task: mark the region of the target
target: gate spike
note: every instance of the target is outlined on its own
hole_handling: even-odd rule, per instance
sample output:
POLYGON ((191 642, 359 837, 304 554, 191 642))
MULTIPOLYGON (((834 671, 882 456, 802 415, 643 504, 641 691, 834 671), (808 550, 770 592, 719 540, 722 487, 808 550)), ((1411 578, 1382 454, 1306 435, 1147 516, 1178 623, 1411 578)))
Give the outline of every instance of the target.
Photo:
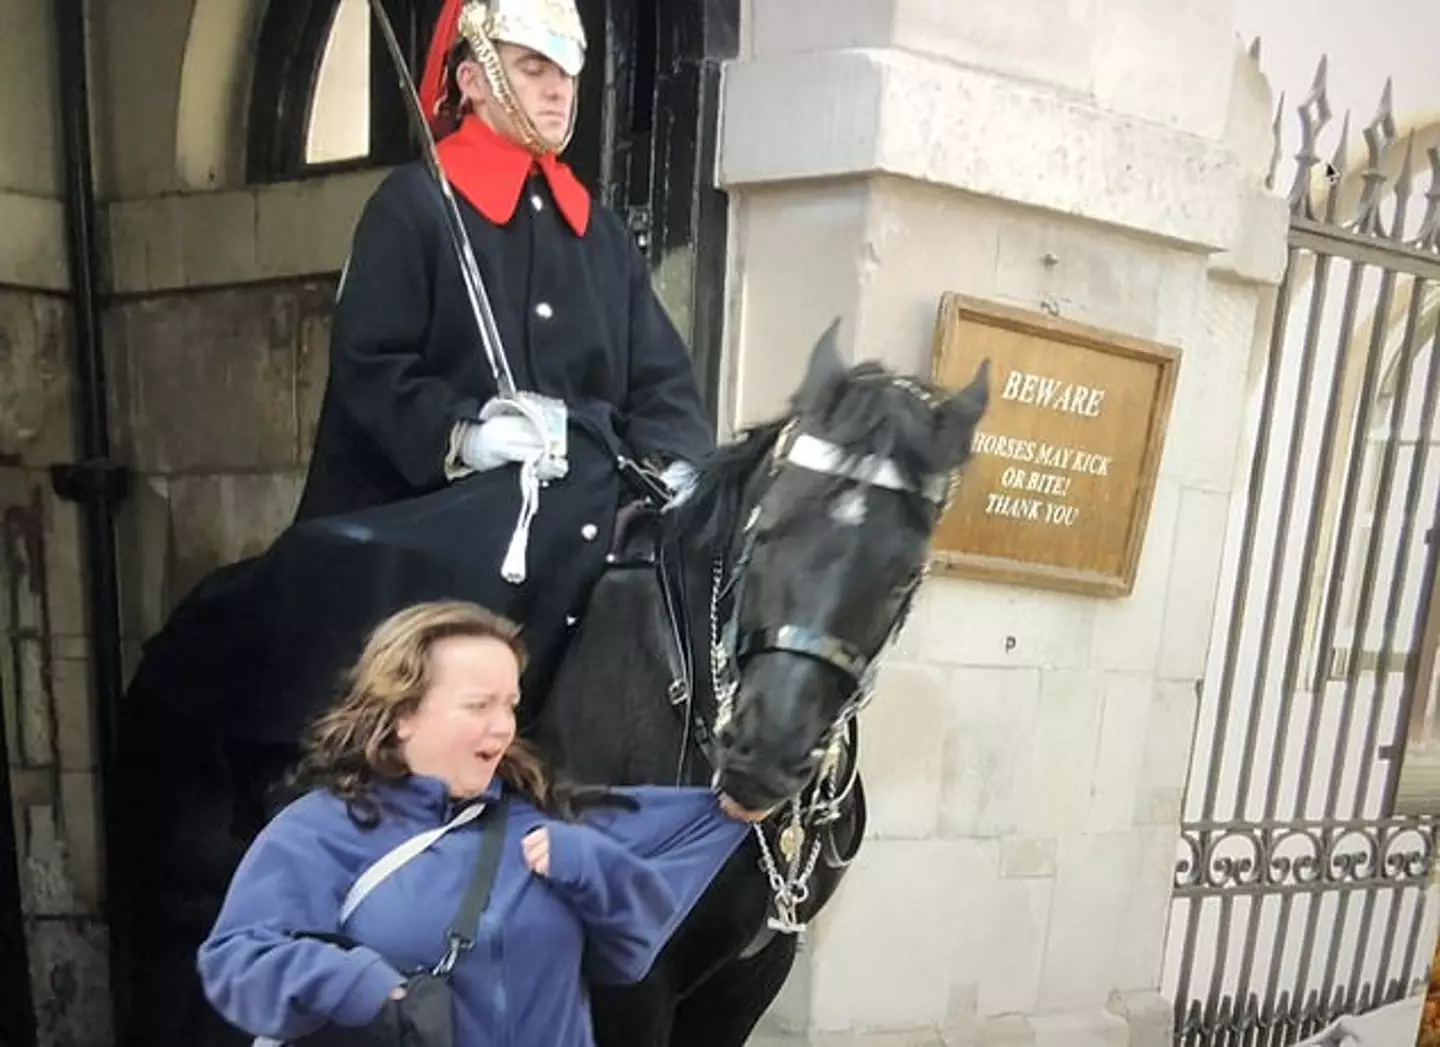
POLYGON ((1393 81, 1388 77, 1375 115, 1365 129, 1363 135, 1368 154, 1367 165, 1363 173, 1364 185, 1354 224, 1357 231, 1363 234, 1385 236, 1379 213, 1382 189, 1386 180, 1381 168, 1383 156, 1396 139, 1396 128, 1393 112, 1393 81))
POLYGON ((1293 215, 1308 219, 1314 218, 1310 189, 1310 171, 1319 160, 1317 149, 1319 136, 1330 120, 1331 111, 1328 99, 1328 55, 1323 55, 1319 61, 1310 91, 1297 107, 1301 128, 1301 142, 1296 157, 1296 171, 1289 198, 1293 215))
POLYGON ((1199 1000, 1192 1000, 1185 1010, 1180 1031, 1188 1038, 1199 1034, 1203 1028, 1203 1016, 1199 1000))
POLYGON ((1223 1031, 1235 1031, 1234 1027, 1238 1013, 1238 1009, 1229 994, 1222 997, 1219 1007, 1215 1014, 1213 1029, 1217 1033, 1223 1031))
POLYGON ((1289 989, 1282 989, 1276 1003, 1277 1020, 1287 1023, 1293 1023, 1295 1007, 1289 989))
POLYGON ((1382 97, 1377 113, 1377 120, 1382 120, 1388 138, 1392 141, 1396 138, 1396 127, 1394 119, 1393 90, 1393 77, 1387 77, 1382 93, 1382 97))
POLYGON ((1440 251, 1440 145, 1433 145, 1426 151, 1431 170, 1431 182, 1425 197, 1427 206, 1414 245, 1421 250, 1440 251))
POLYGON ((1247 995, 1243 1008, 1237 1008, 1237 1031, 1243 1035, 1257 1029, 1260 1024, 1260 1004, 1256 994, 1252 992, 1247 995))
POLYGON ((1282 90, 1279 97, 1271 127, 1272 135, 1272 150, 1265 182, 1266 189, 1273 190, 1282 152, 1281 145, 1282 138, 1283 118, 1286 99, 1286 93, 1282 90))
POLYGON ((1322 54, 1317 66, 1312 82, 1311 90, 1307 100, 1313 99, 1321 116, 1321 126, 1330 119, 1331 112, 1328 101, 1328 54, 1322 54))
POLYGON ((1403 242, 1407 215, 1414 185, 1413 170, 1415 155, 1415 133, 1412 129, 1407 138, 1405 153, 1393 186, 1395 205, 1393 224, 1390 234, 1393 239, 1403 242))
POLYGON ((1330 1011, 1328 1015, 1328 1020, 1333 1021, 1347 1010, 1346 992, 1342 986, 1337 985, 1334 990, 1330 1006, 1330 1011))
POLYGON ((1331 224, 1335 223, 1345 175, 1348 169, 1349 157, 1349 137, 1351 125, 1351 114, 1348 108, 1344 114, 1338 143, 1326 170, 1327 189, 1326 202, 1326 221, 1331 224))

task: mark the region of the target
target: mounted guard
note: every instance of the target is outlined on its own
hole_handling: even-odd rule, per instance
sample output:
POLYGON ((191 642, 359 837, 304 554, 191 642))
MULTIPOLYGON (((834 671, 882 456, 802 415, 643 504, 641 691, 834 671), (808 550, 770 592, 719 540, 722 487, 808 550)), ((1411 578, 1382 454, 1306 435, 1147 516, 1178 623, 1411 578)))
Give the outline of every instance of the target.
POLYGON ((329 380, 299 518, 327 537, 359 524, 352 514, 383 506, 375 525, 414 532, 451 522, 460 530, 453 548, 432 551, 438 560, 460 557, 471 561, 463 595, 523 621, 539 674, 553 662, 604 563, 618 505, 642 492, 626 485, 617 464, 652 491, 656 474, 678 489, 713 443, 686 349, 651 287, 647 265, 619 217, 598 204, 559 157, 574 131, 577 79, 585 59, 585 33, 572 0, 450 0, 439 18, 417 98, 411 98, 423 160, 398 169, 381 186, 362 214, 336 305, 329 380))
POLYGON ((310 466, 294 524, 261 556, 205 578, 148 646, 139 686, 154 691, 203 690, 239 717, 224 729, 259 742, 288 745, 298 738, 317 694, 328 694, 374 624, 413 602, 451 597, 473 601, 522 623, 532 658, 525 683, 528 721, 605 565, 620 508, 640 498, 664 502, 680 490, 714 444, 687 350, 652 288, 647 264, 619 216, 597 203, 557 154, 571 137, 586 40, 572 0, 449 0, 437 26, 419 95, 401 73, 423 155, 388 175, 363 209, 335 301, 327 380, 310 466))
MULTIPOLYGON (((402 607, 434 599, 463 598, 522 623, 531 659, 522 718, 532 720, 605 563, 620 507, 644 496, 654 503, 671 498, 714 444, 686 348, 652 288, 647 264, 620 218, 599 204, 558 156, 575 128, 577 77, 585 58, 585 36, 572 0, 450 0, 439 18, 419 93, 401 73, 422 156, 390 172, 364 207, 337 291, 325 391, 305 488, 294 521, 262 555, 211 572, 183 599, 144 650, 125 700, 120 807, 127 834, 148 842, 124 858, 146 960, 134 971, 137 999, 165 999, 193 981, 194 948, 243 848, 269 815, 266 790, 284 777, 306 725, 334 694, 372 627, 402 607)), ((200 1042, 210 1018, 192 991, 188 1010, 147 1014, 152 1042, 200 1042)), ((373 4, 388 46, 395 42, 381 6, 373 4)))
MULTIPOLYGON (((335 302, 329 374, 308 477, 296 520, 263 555, 207 576, 147 646, 127 697, 121 805, 127 836, 141 842, 125 856, 135 924, 147 930, 139 1000, 171 1000, 180 986, 193 1010, 153 1014, 147 1042, 207 1042, 193 987, 193 955, 242 851, 268 818, 266 792, 292 765, 303 730, 330 699, 372 627, 402 607, 435 599, 467 599, 522 623, 532 657, 521 714, 565 772, 582 781, 628 784, 710 783, 751 814, 776 813, 727 866, 642 987, 595 997, 596 1035, 605 1047, 738 1047, 789 973, 799 928, 826 902, 864 835, 854 720, 870 694, 876 660, 901 627, 928 558, 928 544, 985 405, 987 376, 947 397, 867 364, 845 371, 830 333, 818 346, 789 416, 716 455, 686 351, 653 291, 645 262, 618 216, 598 205, 557 155, 571 135, 585 39, 572 0, 450 0, 440 18, 419 92, 401 75, 423 156, 389 174, 364 208, 335 302), (680 555, 606 574, 621 508, 636 499, 679 507, 663 516, 665 545, 680 555)), ((378 0, 371 0, 388 47, 399 53, 378 0)))

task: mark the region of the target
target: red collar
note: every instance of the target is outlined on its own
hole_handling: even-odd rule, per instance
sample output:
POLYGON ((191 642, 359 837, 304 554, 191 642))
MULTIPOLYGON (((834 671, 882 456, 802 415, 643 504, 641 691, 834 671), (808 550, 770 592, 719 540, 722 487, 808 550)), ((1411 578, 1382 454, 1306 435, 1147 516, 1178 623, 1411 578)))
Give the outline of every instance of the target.
POLYGON ((535 166, 543 172, 559 210, 576 234, 583 236, 587 230, 591 206, 590 195, 570 169, 552 154, 537 157, 499 134, 474 115, 465 118, 459 129, 438 142, 437 151, 441 166, 450 182, 481 214, 497 225, 506 225, 513 216, 526 180, 535 166))

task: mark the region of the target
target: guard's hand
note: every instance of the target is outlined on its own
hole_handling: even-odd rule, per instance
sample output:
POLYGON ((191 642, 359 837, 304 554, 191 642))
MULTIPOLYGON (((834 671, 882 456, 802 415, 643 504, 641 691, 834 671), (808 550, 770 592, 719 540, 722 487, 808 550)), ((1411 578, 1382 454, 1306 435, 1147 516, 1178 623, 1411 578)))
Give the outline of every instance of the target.
POLYGON ((531 832, 524 837, 522 844, 525 863, 532 872, 542 877, 548 877, 550 869, 550 839, 548 829, 542 827, 531 832))
POLYGON ((468 425, 461 440, 460 457, 468 466, 479 471, 487 471, 509 462, 522 463, 528 460, 537 459, 544 453, 544 442, 528 418, 512 415, 504 415, 468 425))
POLYGON ((685 460, 676 459, 661 473, 661 479, 671 493, 665 509, 675 509, 686 501, 694 489, 698 475, 697 469, 685 460))

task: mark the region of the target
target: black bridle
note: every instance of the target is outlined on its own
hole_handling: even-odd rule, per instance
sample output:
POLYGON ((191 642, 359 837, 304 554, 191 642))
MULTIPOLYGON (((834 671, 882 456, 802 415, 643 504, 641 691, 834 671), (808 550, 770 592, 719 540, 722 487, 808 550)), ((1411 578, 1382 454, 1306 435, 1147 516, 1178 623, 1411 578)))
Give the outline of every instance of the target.
MULTIPOLYGON (((708 725, 693 703, 693 668, 674 607, 670 608, 682 664, 671 685, 670 701, 683 716, 688 740, 682 744, 682 763, 691 736, 714 769, 718 764, 718 738, 730 720, 743 668, 754 657, 768 653, 785 653, 809 658, 831 669, 846 683, 846 696, 813 754, 819 761, 816 772, 800 791, 768 814, 764 825, 756 825, 762 865, 769 879, 776 910, 769 927, 790 934, 804 929, 796 910, 809 898, 809 879, 821 857, 833 868, 844 868, 859 848, 859 832, 847 854, 841 852, 830 829, 843 815, 858 782, 859 714, 872 698, 881 657, 903 630, 929 566, 924 561, 903 585, 897 608, 879 645, 872 651, 820 629, 792 623, 768 624, 742 632, 740 626, 750 565, 762 531, 764 495, 782 470, 799 468, 851 480, 858 485, 886 488, 903 495, 925 497, 937 521, 948 504, 954 476, 932 477, 917 490, 889 461, 848 456, 832 444, 801 432, 794 420, 782 430, 768 454, 768 483, 753 503, 729 567, 720 556, 713 565, 709 606, 709 656, 715 707, 714 723, 708 725), (787 869, 782 874, 772 848, 772 835, 787 869), (775 815, 790 806, 787 824, 776 824, 775 815)), ((904 386, 930 403, 928 393, 902 381, 904 386)))
MULTIPOLYGON (((880 656, 902 631, 928 568, 922 563, 904 585, 897 609, 880 644, 872 651, 862 650, 856 643, 810 626, 784 623, 740 631, 749 566, 760 537, 765 490, 755 502, 740 536, 740 547, 727 573, 718 559, 712 584, 711 621, 712 667, 717 701, 717 733, 729 718, 723 695, 731 698, 745 664, 759 654, 775 652, 804 656, 827 666, 849 682, 849 693, 826 735, 828 744, 872 692, 880 656), (728 602, 729 610, 721 623, 719 607, 728 602)), ((782 431, 769 454, 770 483, 783 469, 806 469, 927 498, 938 520, 949 501, 950 476, 925 484, 919 492, 901 478, 889 464, 871 459, 851 460, 825 441, 801 433, 793 422, 782 431)))

